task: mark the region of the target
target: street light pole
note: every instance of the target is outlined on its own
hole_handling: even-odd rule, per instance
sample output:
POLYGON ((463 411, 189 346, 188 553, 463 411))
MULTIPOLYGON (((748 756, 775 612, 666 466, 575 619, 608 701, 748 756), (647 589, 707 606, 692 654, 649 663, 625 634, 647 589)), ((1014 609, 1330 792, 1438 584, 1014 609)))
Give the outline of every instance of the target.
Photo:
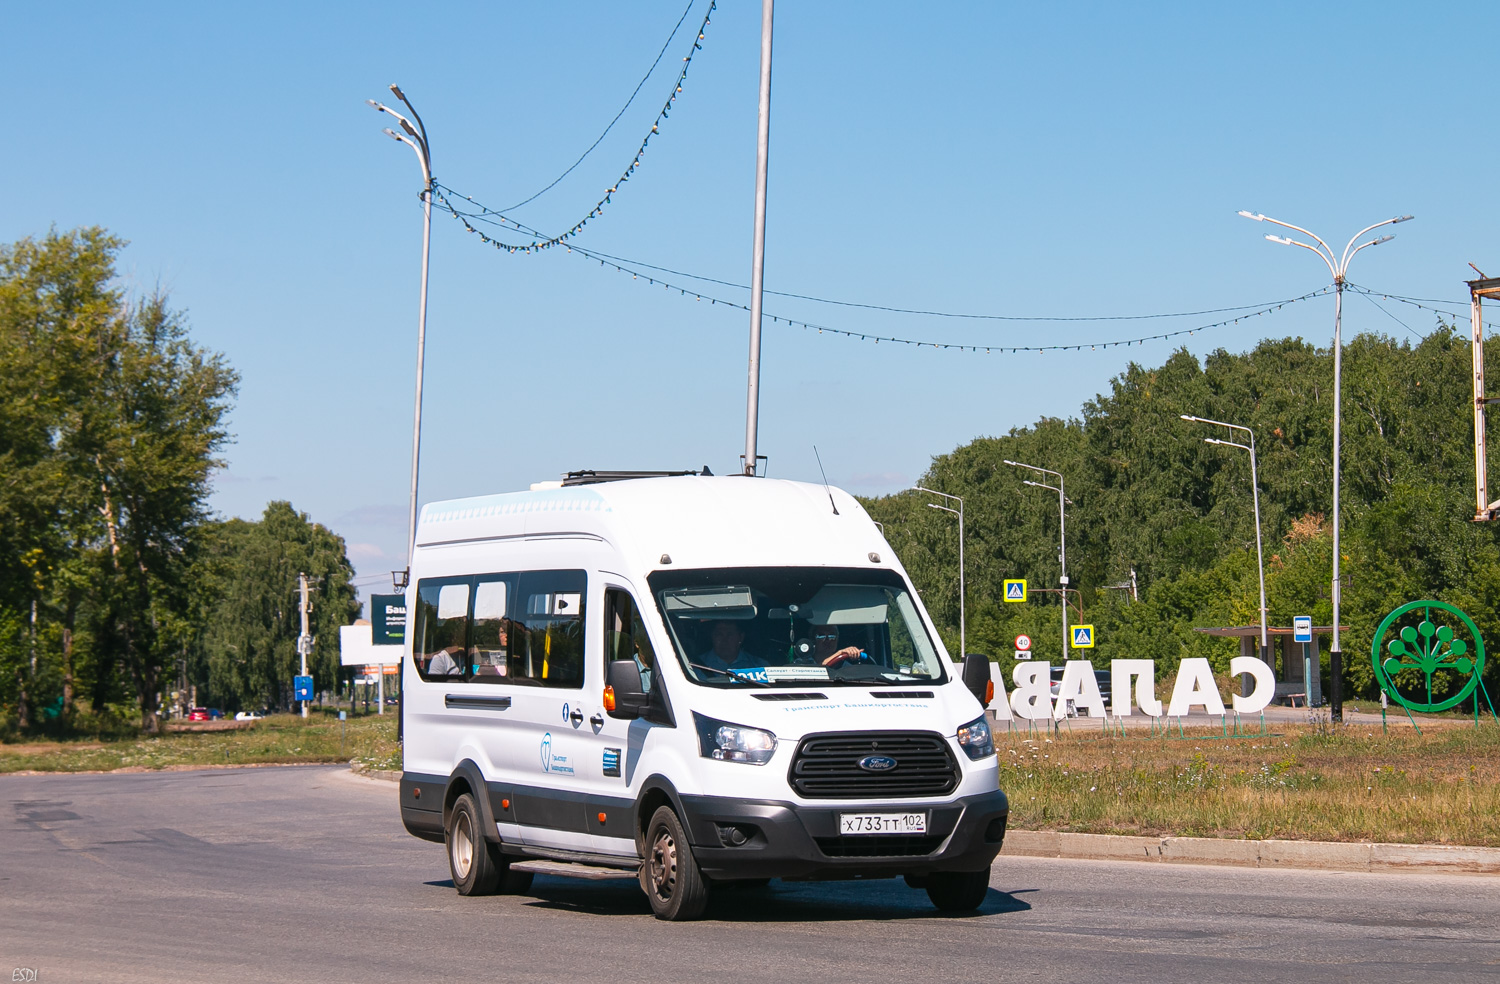
POLYGON ((912 487, 912 490, 934 495, 959 502, 956 509, 934 503, 927 503, 928 507, 954 514, 958 517, 959 527, 959 572, 960 604, 960 662, 967 656, 966 643, 965 576, 963 499, 958 496, 939 492, 921 487, 912 487))
POLYGON ((762 22, 755 205, 752 259, 750 339, 748 368, 746 442, 743 471, 744 475, 753 476, 757 473, 758 410, 764 263, 764 249, 769 141, 772 50, 773 0, 762 0, 762 22))
POLYGON ((424 205, 424 222, 418 328, 412 455, 409 501, 409 529, 406 565, 398 587, 404 588, 409 578, 414 549, 417 514, 419 463, 423 386, 432 204, 434 186, 427 135, 420 117, 397 85, 388 86, 410 113, 415 125, 401 114, 374 100, 366 100, 375 110, 393 116, 404 131, 404 135, 389 128, 382 130, 386 135, 413 148, 421 167, 424 183, 421 195, 424 205))
POLYGON ((1249 451, 1252 471, 1252 491, 1255 520, 1259 586, 1261 642, 1260 649, 1262 661, 1270 665, 1268 639, 1268 618, 1262 546, 1261 520, 1258 502, 1258 483, 1254 433, 1250 427, 1184 414, 1180 418, 1187 421, 1204 423, 1244 432, 1249 435, 1249 446, 1212 438, 1204 439, 1206 443, 1237 448, 1249 451))
POLYGON ((1342 254, 1336 255, 1328 244, 1309 230, 1257 213, 1242 210, 1237 214, 1256 221, 1268 222, 1306 235, 1318 242, 1316 247, 1284 236, 1266 235, 1267 240, 1281 244, 1297 246, 1313 252, 1323 260, 1333 276, 1336 290, 1335 322, 1333 344, 1334 363, 1333 474, 1333 549, 1331 595, 1333 616, 1330 668, 1331 685, 1330 718, 1336 722, 1342 722, 1342 655, 1340 643, 1340 607, 1341 603, 1340 556, 1341 359, 1341 307, 1349 262, 1361 249, 1390 241, 1394 235, 1384 235, 1355 246, 1356 241, 1374 229, 1410 220, 1412 215, 1397 216, 1368 226, 1351 237, 1342 254))
MULTIPOLYGON (((1063 475, 1058 472, 1032 465, 1004 459, 1003 463, 1012 466, 1031 470, 1040 473, 1055 476, 1058 484, 1054 486, 1023 479, 1023 484, 1057 492, 1059 497, 1060 529, 1060 549, 1059 553, 1060 573, 1059 583, 1065 591, 1069 583, 1066 570, 1065 504, 1069 501, 1065 496, 1063 475)), ((1062 654, 1065 663, 1069 656, 1069 633, 1066 596, 1064 593, 1062 609, 1063 641, 1062 654)))

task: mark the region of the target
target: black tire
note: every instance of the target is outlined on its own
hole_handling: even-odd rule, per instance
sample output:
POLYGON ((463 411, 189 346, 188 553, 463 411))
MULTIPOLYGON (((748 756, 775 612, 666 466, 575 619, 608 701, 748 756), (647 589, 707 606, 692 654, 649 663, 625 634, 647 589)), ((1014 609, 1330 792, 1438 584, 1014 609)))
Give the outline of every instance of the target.
POLYGON ((497 889, 498 894, 518 895, 527 893, 532 885, 534 877, 533 872, 515 870, 510 867, 510 858, 499 853, 498 845, 491 845, 493 853, 496 857, 502 872, 497 889))
POLYGON ((928 883, 929 875, 920 875, 908 874, 903 876, 906 885, 911 888, 920 890, 926 888, 928 883))
POLYGON ((925 889, 930 899, 939 910, 952 912, 976 910, 984 901, 988 892, 991 868, 987 867, 981 871, 971 872, 935 872, 926 877, 925 889))
POLYGON ((657 809, 648 823, 645 840, 645 854, 640 871, 640 883, 647 896, 655 916, 665 921, 687 921, 699 918, 707 905, 710 885, 698 867, 680 822, 668 805, 657 809))
POLYGON ((484 840, 482 819, 472 796, 464 792, 452 805, 445 828, 445 842, 452 880, 457 891, 464 896, 493 894, 499 886, 502 873, 489 844, 484 840))

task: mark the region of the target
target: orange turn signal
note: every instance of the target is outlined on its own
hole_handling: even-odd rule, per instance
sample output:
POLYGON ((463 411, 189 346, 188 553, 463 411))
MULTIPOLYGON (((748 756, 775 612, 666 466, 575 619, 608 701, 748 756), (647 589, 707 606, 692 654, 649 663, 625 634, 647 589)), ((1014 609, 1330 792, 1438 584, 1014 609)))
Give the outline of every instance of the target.
POLYGON ((510 799, 502 799, 501 804, 503 810, 509 810, 510 806, 510 799))
POLYGON ((986 706, 993 702, 995 689, 993 680, 991 679, 986 683, 985 696, 985 702, 986 706))
POLYGON ((605 712, 613 712, 616 708, 616 699, 614 690, 612 686, 608 685, 604 688, 603 695, 603 704, 605 712))
POLYGON ((599 824, 604 825, 606 822, 606 813, 600 812, 597 817, 599 824))

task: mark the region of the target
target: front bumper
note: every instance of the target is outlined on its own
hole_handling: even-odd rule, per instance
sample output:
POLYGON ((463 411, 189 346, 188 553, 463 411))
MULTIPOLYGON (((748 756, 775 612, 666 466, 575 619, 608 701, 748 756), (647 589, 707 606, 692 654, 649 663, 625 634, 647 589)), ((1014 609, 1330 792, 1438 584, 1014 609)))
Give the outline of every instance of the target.
POLYGON ((819 879, 921 875, 942 871, 977 871, 988 867, 1002 847, 1009 803, 1003 791, 997 790, 932 805, 917 803, 867 804, 838 807, 811 806, 784 802, 708 796, 681 796, 684 823, 698 863, 707 877, 726 880, 762 878, 819 879), (839 835, 839 813, 901 813, 924 809, 929 813, 928 834, 922 836, 870 835, 839 835))

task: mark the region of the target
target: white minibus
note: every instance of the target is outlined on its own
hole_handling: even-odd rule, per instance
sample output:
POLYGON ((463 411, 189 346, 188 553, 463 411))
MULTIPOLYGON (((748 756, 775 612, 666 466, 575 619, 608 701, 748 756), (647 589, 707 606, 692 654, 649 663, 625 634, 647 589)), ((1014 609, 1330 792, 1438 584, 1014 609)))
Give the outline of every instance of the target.
POLYGON ((1009 817, 986 713, 989 661, 971 656, 958 676, 902 566, 859 502, 838 488, 761 478, 683 474, 649 478, 586 472, 527 491, 428 504, 422 509, 407 595, 408 622, 403 667, 401 816, 410 834, 446 845, 454 885, 463 895, 528 891, 532 877, 514 864, 541 858, 635 871, 657 917, 673 921, 699 917, 715 884, 790 879, 903 877, 942 910, 973 910, 983 902, 1009 817))

